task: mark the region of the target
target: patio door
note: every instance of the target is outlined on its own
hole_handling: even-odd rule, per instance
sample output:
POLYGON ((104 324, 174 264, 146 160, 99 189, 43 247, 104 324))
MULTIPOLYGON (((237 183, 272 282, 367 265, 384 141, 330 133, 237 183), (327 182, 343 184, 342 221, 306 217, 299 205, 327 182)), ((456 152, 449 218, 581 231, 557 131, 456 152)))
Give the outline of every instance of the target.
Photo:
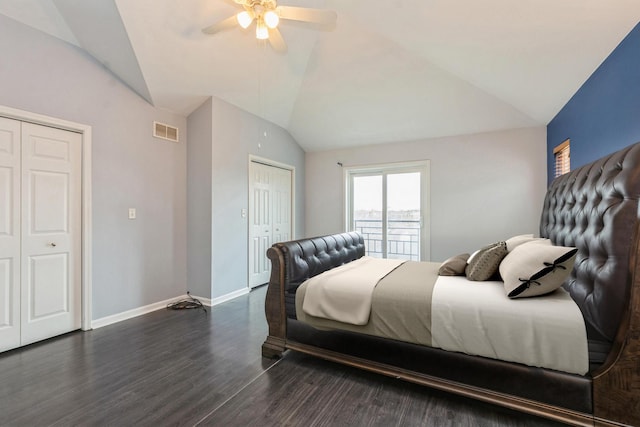
POLYGON ((361 168, 348 168, 346 173, 347 185, 347 230, 358 231, 364 236, 367 255, 375 257, 420 261, 429 259, 428 248, 428 163, 422 162, 418 164, 398 165, 390 165, 361 168))

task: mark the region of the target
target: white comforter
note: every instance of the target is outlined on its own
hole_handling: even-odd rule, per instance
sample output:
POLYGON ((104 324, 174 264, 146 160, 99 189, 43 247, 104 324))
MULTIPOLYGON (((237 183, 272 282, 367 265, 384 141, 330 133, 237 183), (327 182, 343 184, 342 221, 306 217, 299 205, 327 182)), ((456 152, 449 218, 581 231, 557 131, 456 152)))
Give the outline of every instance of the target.
POLYGON ((532 366, 544 367, 582 375, 587 373, 589 368, 586 329, 581 312, 569 294, 561 288, 552 294, 533 298, 510 299, 506 296, 502 282, 472 282, 463 277, 439 276, 432 297, 432 345, 443 349, 521 363, 532 366))
POLYGON ((365 325, 369 321, 373 291, 378 281, 406 261, 402 260, 379 259, 366 256, 320 274, 306 281, 308 289, 303 303, 303 309, 308 315, 356 325, 365 325), (346 282, 350 286, 345 286, 346 282))
MULTIPOLYGON (((371 313, 372 301, 379 307, 396 307, 395 296, 419 291, 427 286, 427 280, 432 282, 430 322, 415 322, 399 329, 430 327, 430 334, 410 334, 410 336, 426 336, 423 340, 405 339, 409 342, 480 356, 583 375, 589 370, 586 330, 580 310, 567 292, 561 289, 549 295, 511 300, 506 296, 502 281, 472 282, 463 277, 439 276, 433 278, 417 277, 418 282, 407 288, 402 280, 393 284, 385 279, 384 293, 375 293, 376 283, 400 265, 401 261, 375 259, 367 257, 323 273, 305 282, 297 292, 303 297, 299 318, 321 329, 341 329, 377 335, 379 330, 394 330, 389 325, 408 321, 400 312, 396 319, 393 310, 382 317, 371 313), (385 325, 369 325, 370 319, 384 318, 385 325), (398 287, 397 293, 389 286, 398 287)), ((428 312, 428 308, 416 306, 408 311, 428 312)), ((425 304, 425 298, 417 297, 410 300, 418 304, 425 304)), ((382 334, 389 339, 394 337, 382 334)))

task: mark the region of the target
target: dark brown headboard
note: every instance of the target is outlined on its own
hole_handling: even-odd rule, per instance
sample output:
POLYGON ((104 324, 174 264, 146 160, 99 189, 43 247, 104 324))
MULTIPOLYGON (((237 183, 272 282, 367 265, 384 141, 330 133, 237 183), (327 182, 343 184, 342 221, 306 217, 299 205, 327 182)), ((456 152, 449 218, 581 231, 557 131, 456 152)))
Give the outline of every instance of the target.
POLYGON ((284 301, 287 315, 292 318, 296 318, 295 311, 295 292, 300 284, 311 277, 359 258, 365 255, 365 248, 363 236, 356 232, 348 232, 332 235, 301 239, 293 241, 277 243, 267 250, 267 254, 273 265, 270 282, 282 281, 284 288, 284 301), (283 255, 281 260, 279 254, 283 255))
POLYGON ((640 142, 555 179, 549 187, 543 207, 540 226, 540 235, 551 239, 554 244, 579 248, 574 269, 565 286, 582 311, 586 323, 590 347, 599 343, 605 355, 615 338, 629 302, 632 276, 631 271, 639 223, 638 201, 640 194, 640 142))

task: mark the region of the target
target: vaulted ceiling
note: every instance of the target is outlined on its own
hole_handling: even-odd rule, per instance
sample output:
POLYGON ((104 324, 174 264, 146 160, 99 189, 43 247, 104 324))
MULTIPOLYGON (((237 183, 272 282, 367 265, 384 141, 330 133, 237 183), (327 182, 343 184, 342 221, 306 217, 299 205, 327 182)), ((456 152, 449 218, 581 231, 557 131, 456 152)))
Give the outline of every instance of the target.
POLYGON ((286 128, 306 151, 546 125, 584 82, 640 20, 640 1, 636 0, 298 0, 279 0, 282 5, 336 10, 338 21, 332 29, 282 20, 279 28, 288 46, 287 54, 276 53, 269 45, 256 40, 252 30, 233 29, 210 36, 202 34, 201 29, 242 10, 231 0, 3 0, 0 4, 1 13, 86 50, 146 100, 156 106, 187 115, 209 96, 214 96, 286 128))

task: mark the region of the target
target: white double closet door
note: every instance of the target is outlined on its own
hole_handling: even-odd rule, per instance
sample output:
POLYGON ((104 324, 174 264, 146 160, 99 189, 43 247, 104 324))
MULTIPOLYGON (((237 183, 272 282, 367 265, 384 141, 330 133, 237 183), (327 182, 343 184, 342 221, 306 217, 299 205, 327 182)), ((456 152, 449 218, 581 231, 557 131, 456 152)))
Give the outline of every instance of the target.
POLYGON ((271 269, 271 264, 266 255, 267 250, 273 243, 290 240, 292 233, 292 170, 285 169, 257 162, 251 160, 249 170, 250 182, 249 213, 249 285, 252 288, 268 282, 271 269))
POLYGON ((76 133, 0 117, 0 352, 81 328, 81 319, 81 135, 76 133))

